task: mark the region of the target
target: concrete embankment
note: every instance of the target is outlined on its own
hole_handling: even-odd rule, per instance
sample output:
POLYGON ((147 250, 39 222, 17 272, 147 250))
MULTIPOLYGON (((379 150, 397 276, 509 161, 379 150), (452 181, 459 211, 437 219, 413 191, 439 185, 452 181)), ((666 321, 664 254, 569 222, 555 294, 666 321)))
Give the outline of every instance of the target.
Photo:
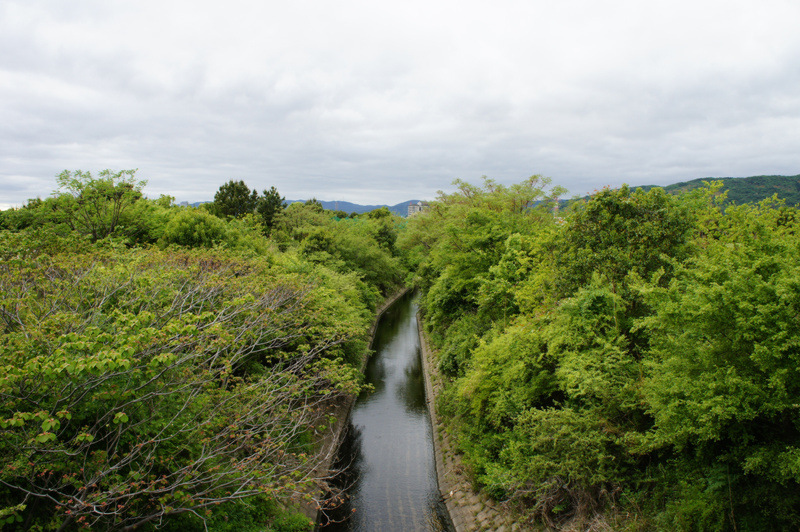
POLYGON ((444 386, 419 315, 418 324, 423 362, 423 372, 430 415, 439 489, 442 495, 454 526, 457 532, 490 531, 499 532, 522 531, 527 529, 511 521, 506 512, 495 502, 483 494, 474 492, 459 454, 455 452, 454 442, 441 423, 436 411, 436 398, 444 386))

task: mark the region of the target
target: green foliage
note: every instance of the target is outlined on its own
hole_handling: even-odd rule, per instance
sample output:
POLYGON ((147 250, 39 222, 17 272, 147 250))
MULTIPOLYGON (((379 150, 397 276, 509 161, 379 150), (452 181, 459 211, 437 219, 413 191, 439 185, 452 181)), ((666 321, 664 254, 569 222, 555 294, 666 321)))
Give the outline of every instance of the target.
POLYGON ((276 215, 286 208, 285 198, 280 195, 273 185, 269 190, 264 190, 262 195, 258 199, 256 205, 256 212, 261 217, 261 221, 263 225, 265 234, 269 234, 274 224, 276 215))
POLYGON ((676 453, 692 453, 704 457, 707 467, 727 470, 733 476, 726 487, 734 499, 735 514, 753 520, 759 513, 741 508, 741 501, 779 500, 774 493, 779 485, 784 493, 781 506, 790 505, 795 511, 769 520, 771 529, 785 529, 798 523, 800 468, 800 419, 797 415, 797 398, 800 393, 800 331, 796 317, 800 308, 797 257, 799 241, 783 226, 775 223, 780 213, 767 204, 757 208, 744 206, 727 209, 714 238, 702 238, 703 253, 681 265, 667 287, 650 287, 645 290, 646 299, 657 311, 642 323, 652 335, 652 355, 644 390, 655 424, 648 445, 672 447, 676 453))
POLYGON ((411 218, 398 245, 406 252, 410 266, 416 268, 416 284, 427 293, 422 304, 433 327, 446 329, 463 313, 475 312, 478 308, 481 286, 489 280, 491 267, 496 264, 505 251, 505 243, 511 233, 529 231, 555 222, 548 210, 552 205, 548 202, 563 191, 557 187, 548 195, 545 191, 550 181, 540 176, 533 176, 522 183, 506 187, 485 177, 482 189, 461 181, 455 181, 458 191, 449 195, 441 193, 437 202, 432 204, 430 211, 411 218))
POLYGON ((422 293, 427 326, 439 349, 439 366, 450 379, 440 405, 451 433, 455 434, 477 484, 494 496, 512 502, 524 516, 552 528, 584 529, 602 512, 617 523, 649 530, 795 530, 800 521, 800 420, 796 401, 800 394, 800 275, 796 258, 800 253, 796 212, 773 197, 755 206, 730 206, 717 182, 678 198, 657 190, 604 190, 560 213, 512 206, 528 203, 488 181, 482 188, 458 182, 459 191, 432 204, 430 211, 410 219, 398 243, 422 293))
POLYGON ((173 216, 165 226, 161 241, 166 244, 175 244, 188 247, 201 247, 210 248, 222 242, 226 233, 226 226, 223 221, 203 210, 188 207, 181 210, 173 216))
POLYGON ((131 182, 133 172, 90 174, 64 172, 60 182, 67 191, 3 214, 0 246, 0 516, 34 529, 142 528, 297 531, 314 527, 306 517, 284 509, 287 498, 322 491, 317 451, 318 432, 329 424, 325 406, 360 391, 362 376, 359 371, 368 347, 366 334, 382 292, 394 290, 405 275, 392 247, 400 222, 392 215, 337 220, 313 202, 285 212, 276 190, 265 191, 261 208, 273 198, 274 208, 251 209, 224 219, 212 215, 216 205, 197 209, 176 207, 169 196, 150 201, 140 196, 141 183, 131 182), (272 239, 264 238, 270 220, 278 229, 272 239), (155 244, 159 247, 137 248, 137 244, 155 244))
POLYGON ((487 430, 501 431, 530 409, 548 404, 557 386, 553 373, 554 363, 549 359, 541 323, 520 321, 496 337, 478 346, 473 353, 470 370, 458 383, 459 391, 469 403, 472 416, 487 426, 487 430))
POLYGON ((678 200, 657 188, 646 193, 641 190, 631 192, 627 185, 615 190, 605 189, 592 196, 589 201, 575 204, 556 248, 556 260, 559 290, 562 296, 568 296, 591 279, 594 273, 602 274, 617 291, 625 288, 627 275, 634 274, 646 279, 655 272, 663 269, 668 276, 671 266, 671 259, 685 256, 687 242, 692 222, 692 214, 680 204, 678 200))
POLYGON ((315 198, 311 199, 306 201, 304 205, 308 206, 311 210, 318 213, 321 213, 325 210, 321 202, 315 198))
POLYGON ((0 229, 17 231, 40 225, 40 217, 37 211, 42 207, 43 201, 39 198, 29 200, 20 208, 14 208, 3 211, 0 211, 0 229))
POLYGON ((557 376, 561 388, 573 404, 586 406, 591 405, 609 419, 621 418, 629 422, 634 421, 639 407, 638 378, 641 373, 641 361, 631 349, 626 326, 624 302, 601 276, 597 275, 588 286, 579 290, 575 297, 565 300, 558 310, 549 329, 548 349, 558 360, 557 376))
POLYGON ((38 233, 43 231, 66 239, 70 234, 83 236, 91 242, 111 241, 123 245, 154 244, 162 237, 164 227, 176 209, 173 198, 165 195, 153 201, 142 197, 141 190, 146 181, 134 181, 135 170, 114 173, 105 169, 96 179, 88 172, 63 172, 58 179, 61 189, 51 197, 43 201, 39 199, 30 200, 20 209, 5 211, 2 223, 8 230, 38 233))
POLYGON ((785 423, 784 414, 791 412, 800 388, 800 374, 797 370, 800 344, 800 325, 795 318, 800 306, 800 288, 797 263, 798 240, 775 230, 772 212, 738 206, 727 214, 722 238, 704 241, 704 253, 683 265, 667 288, 648 288, 646 298, 658 311, 643 323, 653 334, 653 367, 647 388, 660 432, 678 444, 688 441, 714 441, 731 436, 756 419, 785 423))
POLYGON ((486 331, 486 324, 474 313, 462 316, 455 321, 448 330, 438 355, 438 361, 439 369, 448 376, 463 376, 469 365, 473 351, 478 345, 482 336, 486 331))
POLYGON ((216 507, 214 511, 208 510, 197 513, 185 513, 168 520, 158 529, 167 532, 204 532, 208 530, 216 532, 311 532, 315 524, 302 514, 294 512, 289 508, 284 507, 273 498, 260 495, 241 501, 229 502, 216 507))
POLYGON ((555 301, 555 252, 554 236, 559 229, 555 224, 541 224, 533 234, 511 233, 504 244, 502 254, 496 264, 489 268, 489 274, 481 286, 478 299, 480 312, 484 319, 507 324, 520 312, 536 313, 545 308, 549 308, 555 301))
MULTIPOLYGON (((314 263, 323 264, 341 272, 357 272, 366 285, 376 287, 379 292, 386 294, 401 284, 405 272, 399 260, 392 255, 392 250, 387 247, 383 228, 391 224, 394 232, 395 217, 374 219, 366 217, 338 219, 328 211, 324 211, 318 203, 293 203, 276 218, 272 237, 284 249, 296 246, 303 256, 314 263)), ((374 301, 377 294, 366 296, 374 301)))
POLYGON ((259 494, 281 498, 313 483, 315 462, 308 453, 308 431, 326 421, 319 407, 323 402, 358 390, 359 373, 344 360, 367 348, 364 336, 370 320, 353 278, 310 264, 240 257, 228 254, 114 250, 7 260, 0 265, 0 326, 3 334, 0 346, 0 482, 12 490, 1 494, 0 508, 18 505, 26 490, 42 500, 29 510, 35 522, 120 528, 210 506, 259 494))
POLYGON ((546 498, 563 489, 584 489, 616 483, 622 474, 618 458, 615 435, 607 429, 605 421, 593 412, 568 408, 531 409, 518 419, 509 443, 501 452, 500 463, 508 467, 511 485, 517 489, 522 486, 533 490, 546 498))
POLYGON ((392 214, 387 207, 382 207, 367 213, 367 217, 373 222, 372 237, 378 244, 379 246, 388 251, 394 256, 397 254, 396 245, 398 234, 398 226, 397 217, 392 214))
POLYGON ((85 252, 92 248, 91 243, 84 237, 76 233, 69 232, 63 235, 51 226, 35 228, 30 227, 20 231, 0 231, 0 260, 6 261, 36 257, 42 254, 77 253, 85 252))
POLYGON ((59 188, 51 205, 51 213, 54 219, 87 236, 94 242, 114 234, 124 213, 142 197, 141 191, 147 181, 135 181, 136 170, 125 170, 118 172, 103 170, 96 179, 90 172, 83 172, 79 170, 72 172, 65 170, 56 177, 59 188))
POLYGON ((251 214, 255 212, 259 198, 258 193, 254 188, 252 192, 242 180, 238 181, 231 180, 227 183, 223 184, 215 194, 214 200, 211 206, 212 213, 221 218, 237 218, 247 214, 251 214))
POLYGON ((308 518, 301 514, 294 514, 292 515, 282 517, 272 523, 269 528, 269 532, 310 532, 314 528, 312 523, 309 522, 308 518))
POLYGON ((261 222, 261 218, 253 214, 247 214, 235 219, 225 220, 218 218, 205 209, 188 207, 178 207, 170 211, 164 218, 164 225, 161 230, 158 242, 160 246, 176 245, 191 248, 204 248, 223 247, 230 250, 237 250, 259 255, 267 254, 271 244, 263 236, 264 228, 261 222))

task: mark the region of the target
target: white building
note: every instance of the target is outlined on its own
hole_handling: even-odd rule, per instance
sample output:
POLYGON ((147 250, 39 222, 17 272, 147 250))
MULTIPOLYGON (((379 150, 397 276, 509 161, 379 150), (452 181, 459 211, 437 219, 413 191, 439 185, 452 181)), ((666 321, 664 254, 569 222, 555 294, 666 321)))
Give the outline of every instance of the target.
POLYGON ((417 201, 419 202, 409 202, 408 209, 408 216, 410 217, 419 213, 427 211, 429 208, 428 202, 417 201))

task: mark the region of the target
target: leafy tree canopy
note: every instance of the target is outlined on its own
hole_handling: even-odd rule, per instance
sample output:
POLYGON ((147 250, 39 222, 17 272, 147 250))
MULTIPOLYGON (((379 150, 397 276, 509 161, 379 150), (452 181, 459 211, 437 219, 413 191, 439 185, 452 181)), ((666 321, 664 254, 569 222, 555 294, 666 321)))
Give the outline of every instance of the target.
POLYGON ((257 200, 256 210, 261 218, 267 234, 272 230, 277 213, 286 208, 285 198, 280 195, 273 185, 269 190, 264 190, 262 195, 257 200))
POLYGON ((147 184, 145 180, 135 181, 136 170, 126 170, 115 172, 103 169, 95 179, 90 172, 65 170, 57 176, 58 190, 54 193, 55 201, 51 204, 54 217, 73 229, 89 236, 93 242, 111 236, 117 227, 124 212, 142 197, 142 189, 147 184))
POLYGON ((227 183, 222 185, 215 194, 213 203, 212 212, 219 217, 228 218, 238 218, 246 214, 252 214, 255 210, 258 203, 258 192, 254 189, 250 190, 243 180, 237 181, 231 180, 227 183))
POLYGON ((447 377, 441 408, 478 485, 496 497, 515 504, 523 518, 556 529, 593 529, 614 519, 625 530, 793 530, 800 526, 800 425, 797 402, 800 386, 799 274, 796 258, 800 252, 797 212, 773 196, 757 205, 728 205, 718 182, 677 197, 660 190, 605 189, 561 212, 535 207, 530 186, 500 187, 487 180, 483 187, 457 182, 458 191, 433 203, 429 212, 410 219, 398 242, 421 290, 426 326, 439 349, 438 363, 447 377))

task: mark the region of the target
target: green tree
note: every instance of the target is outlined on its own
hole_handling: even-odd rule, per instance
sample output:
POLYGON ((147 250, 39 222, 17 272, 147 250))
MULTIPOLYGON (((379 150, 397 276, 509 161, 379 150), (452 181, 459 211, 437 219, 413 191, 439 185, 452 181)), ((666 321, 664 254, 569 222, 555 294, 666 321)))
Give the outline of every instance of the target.
POLYGON ((305 258, 315 263, 325 265, 342 273, 351 272, 358 274, 371 290, 377 289, 385 294, 398 286, 403 279, 405 272, 399 260, 375 238, 380 221, 365 217, 340 219, 331 215, 332 211, 322 209, 319 203, 314 200, 306 203, 293 203, 280 213, 276 220, 271 239, 284 249, 296 246, 305 258))
POLYGON ((223 218, 238 218, 246 214, 251 214, 255 212, 259 200, 258 192, 254 189, 251 191, 243 180, 238 181, 230 180, 229 182, 221 186, 215 194, 212 210, 213 214, 223 218))
POLYGON ((257 199, 256 210, 262 221, 266 234, 270 233, 275 222, 275 216, 286 208, 285 198, 280 195, 273 185, 269 190, 264 190, 262 195, 257 199))
POLYGON ((645 278, 662 268, 668 276, 672 268, 670 258, 684 258, 694 216, 687 203, 656 188, 645 193, 640 189, 633 191, 626 185, 618 189, 604 189, 585 200, 574 205, 566 223, 566 228, 556 249, 558 283, 560 295, 567 296, 590 281, 593 275, 598 273, 604 276, 616 291, 621 291, 627 284, 625 278, 632 272, 645 278))
POLYGON ((59 189, 54 194, 56 200, 51 207, 55 220, 63 222, 73 229, 89 236, 93 242, 108 237, 114 233, 124 212, 142 198, 142 189, 146 184, 145 180, 135 181, 136 170, 125 170, 118 172, 103 170, 96 179, 90 172, 64 170, 57 178, 59 189))
MULTIPOLYGON (((703 487, 698 491, 720 509, 715 516, 729 530, 790 530, 800 526, 800 422, 797 400, 800 395, 800 267, 797 262, 798 242, 791 226, 783 225, 783 213, 769 202, 758 207, 744 206, 727 207, 724 216, 715 208, 716 231, 699 235, 698 246, 702 251, 676 268, 675 275, 666 286, 643 286, 644 298, 655 310, 641 325, 649 331, 651 348, 643 390, 655 425, 646 442, 654 448, 667 448, 677 455, 687 477, 703 487)), ((672 510, 690 521, 699 521, 703 515, 691 508, 698 495, 686 489, 672 510)))
POLYGON ((21 208, 12 208, 4 211, 0 211, 0 229, 18 231, 33 226, 41 225, 42 219, 40 214, 44 201, 38 198, 29 199, 21 208))
POLYGON ((324 211, 324 208, 321 202, 314 197, 314 198, 311 199, 306 201, 305 204, 306 205, 310 207, 315 211, 320 213, 324 211))
POLYGON ((226 225, 224 221, 203 210, 189 207, 181 210, 172 217, 164 228, 161 242, 165 244, 176 244, 188 247, 201 247, 210 248, 224 240, 226 232, 226 225))
POLYGON ((451 194, 441 193, 429 212, 411 219, 400 245, 421 255, 413 259, 417 264, 417 284, 427 292, 423 305, 430 323, 444 330, 463 314, 477 311, 480 305, 481 286, 490 278, 490 270, 502 258, 509 235, 517 232, 530 233, 540 230, 541 226, 554 223, 554 217, 550 211, 554 199, 564 191, 559 186, 548 190, 550 180, 541 176, 533 176, 520 183, 507 187, 485 177, 482 188, 459 180, 453 182, 459 189, 451 194))
POLYGON ((273 260, 245 259, 218 252, 174 252, 151 249, 40 256, 31 260, 17 260, 0 271, 0 333, 0 511, 43 529, 130 529, 190 511, 202 517, 221 504, 260 495, 282 499, 309 487, 319 494, 317 463, 325 457, 308 453, 310 433, 326 423, 321 405, 357 389, 358 371, 342 360, 350 343, 362 351, 370 314, 359 304, 352 278, 299 263, 295 257, 276 265, 273 260))
POLYGON ((395 246, 398 235, 398 223, 397 218, 388 208, 384 206, 366 213, 368 219, 371 220, 373 229, 373 237, 378 244, 389 251, 393 255, 397 255, 397 251, 395 246))

